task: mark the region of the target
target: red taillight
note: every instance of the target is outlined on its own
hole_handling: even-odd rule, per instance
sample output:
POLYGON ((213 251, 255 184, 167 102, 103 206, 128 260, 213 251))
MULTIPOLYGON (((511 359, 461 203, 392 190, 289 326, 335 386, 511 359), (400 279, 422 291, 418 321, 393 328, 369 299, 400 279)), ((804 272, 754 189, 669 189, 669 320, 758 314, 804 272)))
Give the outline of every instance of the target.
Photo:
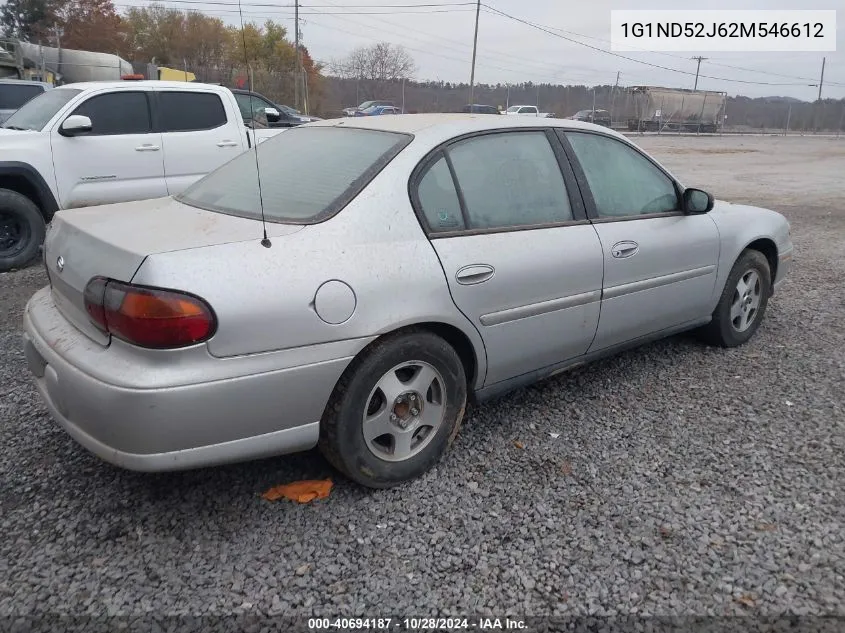
POLYGON ((178 291, 138 286, 96 276, 87 283, 84 296, 86 310, 94 324, 101 330, 128 342, 142 347, 159 349, 178 348, 202 342, 213 336, 216 326, 216 318, 207 303, 198 297, 178 291))

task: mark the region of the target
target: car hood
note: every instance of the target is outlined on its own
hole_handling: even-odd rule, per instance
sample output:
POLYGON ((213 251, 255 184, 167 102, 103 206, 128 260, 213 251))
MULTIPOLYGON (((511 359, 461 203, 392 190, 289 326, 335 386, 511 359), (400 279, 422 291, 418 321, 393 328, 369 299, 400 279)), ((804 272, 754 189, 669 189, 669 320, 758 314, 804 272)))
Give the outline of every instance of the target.
POLYGON ((24 146, 31 145, 32 140, 38 138, 44 137, 41 132, 30 130, 14 130, 0 127, 0 148, 14 147, 23 145, 24 146))

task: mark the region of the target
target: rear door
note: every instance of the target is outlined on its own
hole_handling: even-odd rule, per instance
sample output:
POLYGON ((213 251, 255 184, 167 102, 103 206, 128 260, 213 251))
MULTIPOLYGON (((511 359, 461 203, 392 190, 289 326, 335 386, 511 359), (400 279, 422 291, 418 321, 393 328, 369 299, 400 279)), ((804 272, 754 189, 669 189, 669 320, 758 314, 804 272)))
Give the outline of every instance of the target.
POLYGON ((168 195, 165 183, 161 135, 153 130, 150 102, 151 91, 136 89, 114 91, 91 95, 69 114, 88 116, 92 122, 92 131, 81 136, 65 137, 59 131, 63 119, 55 126, 50 136, 61 208, 70 208, 161 197, 168 195))
POLYGON ((432 156, 415 172, 411 188, 415 206, 439 257, 455 304, 481 332, 488 359, 486 386, 584 354, 594 337, 598 321, 602 273, 602 248, 595 231, 587 221, 573 175, 553 134, 542 129, 521 129, 476 135, 451 143, 432 156))
POLYGON ((607 348, 708 317, 715 285, 720 246, 719 233, 713 220, 706 214, 685 214, 681 209, 680 191, 673 179, 651 159, 629 143, 601 133, 560 131, 582 186, 588 211, 603 246, 604 260, 603 300, 597 334, 591 351, 607 348))
POLYGON ((157 115, 158 127, 161 131, 164 157, 164 169, 168 194, 177 195, 200 178, 240 154, 244 149, 240 134, 242 121, 229 121, 221 97, 217 92, 196 90, 185 91, 175 90, 157 90, 157 115))

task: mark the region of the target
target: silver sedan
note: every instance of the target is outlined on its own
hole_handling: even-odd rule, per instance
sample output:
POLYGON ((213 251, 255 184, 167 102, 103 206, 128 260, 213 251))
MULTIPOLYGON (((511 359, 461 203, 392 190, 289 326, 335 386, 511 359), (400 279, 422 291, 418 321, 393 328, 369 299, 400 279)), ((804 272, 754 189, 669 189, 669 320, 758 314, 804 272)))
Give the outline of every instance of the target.
POLYGON ((26 306, 24 344, 30 369, 53 418, 78 442, 103 459, 131 470, 155 471, 190 468, 272 456, 319 447, 334 467, 365 486, 386 487, 420 476, 440 458, 458 432, 468 399, 479 401, 617 351, 685 330, 695 330, 710 343, 730 347, 746 343, 762 323, 769 299, 787 275, 793 249, 787 220, 775 211, 720 202, 702 190, 686 187, 623 135, 585 122, 460 115, 397 115, 321 121, 294 128, 227 163, 178 197, 58 212, 48 231, 44 253, 50 284, 35 294, 26 306))

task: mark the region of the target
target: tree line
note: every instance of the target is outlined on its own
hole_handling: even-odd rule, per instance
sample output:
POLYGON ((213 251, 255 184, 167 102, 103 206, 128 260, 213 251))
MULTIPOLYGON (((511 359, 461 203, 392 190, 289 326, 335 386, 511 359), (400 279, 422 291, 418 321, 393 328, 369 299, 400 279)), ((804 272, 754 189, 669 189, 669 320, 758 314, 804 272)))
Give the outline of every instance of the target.
MULTIPOLYGON (((154 4, 144 7, 132 7, 120 15, 111 0, 9 0, 0 10, 0 27, 4 35, 35 43, 64 48, 115 54, 135 64, 154 63, 158 65, 187 70, 196 74, 198 80, 242 86, 251 78, 256 88, 268 92, 267 96, 282 102, 293 103, 296 48, 284 26, 271 20, 258 24, 250 21, 243 28, 226 25, 221 19, 193 10, 185 11, 154 4)), ((300 85, 314 101, 320 102, 322 67, 312 59, 306 46, 300 44, 300 56, 305 79, 300 85)))

